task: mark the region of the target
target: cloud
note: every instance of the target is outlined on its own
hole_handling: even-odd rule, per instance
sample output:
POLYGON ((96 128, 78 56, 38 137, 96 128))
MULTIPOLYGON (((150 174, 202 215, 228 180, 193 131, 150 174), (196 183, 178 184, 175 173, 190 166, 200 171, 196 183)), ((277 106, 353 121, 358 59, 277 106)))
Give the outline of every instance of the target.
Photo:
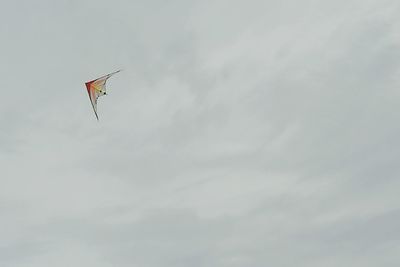
POLYGON ((396 226, 398 219, 398 135, 399 65, 398 4, 394 1, 288 1, 216 1, 210 2, 190 1, 117 1, 110 3, 95 1, 63 1, 55 3, 43 0, 36 3, 5 3, 1 13, 3 44, 1 69, 4 77, 0 121, 2 126, 0 145, 1 178, 0 199, 0 264, 7 267, 60 266, 298 266, 394 266, 399 261, 396 226), (100 122, 95 121, 83 82, 120 68, 125 70, 109 79, 109 96, 99 99, 100 122))

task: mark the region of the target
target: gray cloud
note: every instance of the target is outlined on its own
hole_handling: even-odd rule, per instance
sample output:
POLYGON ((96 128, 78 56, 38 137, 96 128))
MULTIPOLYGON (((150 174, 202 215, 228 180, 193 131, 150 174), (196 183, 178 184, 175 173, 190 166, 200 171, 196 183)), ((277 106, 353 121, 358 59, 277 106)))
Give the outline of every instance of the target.
POLYGON ((0 111, 0 183, 0 265, 8 267, 67 266, 309 266, 396 266, 399 261, 398 231, 399 213, 398 151, 399 53, 399 4, 394 1, 275 1, 126 1, 42 1, 5 2, 0 13, 2 92, 0 111), (99 100, 100 123, 95 120, 84 86, 85 81, 120 68, 125 70, 109 80, 109 95, 99 100))

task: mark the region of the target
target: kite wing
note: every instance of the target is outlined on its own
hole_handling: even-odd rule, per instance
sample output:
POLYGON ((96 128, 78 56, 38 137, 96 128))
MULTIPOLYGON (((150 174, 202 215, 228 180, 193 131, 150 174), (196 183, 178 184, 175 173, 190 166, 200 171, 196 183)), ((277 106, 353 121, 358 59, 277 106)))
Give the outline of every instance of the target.
POLYGON ((91 81, 85 83, 89 96, 91 103, 97 119, 98 121, 97 106, 97 99, 101 96, 106 95, 106 81, 113 75, 121 71, 122 70, 118 70, 118 71, 111 73, 91 81))

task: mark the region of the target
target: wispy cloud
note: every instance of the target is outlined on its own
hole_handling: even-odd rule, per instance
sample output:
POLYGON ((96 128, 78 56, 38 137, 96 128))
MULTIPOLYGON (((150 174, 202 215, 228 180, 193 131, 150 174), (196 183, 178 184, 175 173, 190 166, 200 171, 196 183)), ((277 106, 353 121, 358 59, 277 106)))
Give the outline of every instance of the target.
POLYGON ((0 13, 2 92, 0 111, 0 183, 0 265, 9 267, 62 266, 294 266, 395 266, 399 261, 398 231, 399 213, 398 197, 399 119, 399 4, 394 1, 247 1, 123 1, 63 1, 55 3, 43 0, 34 2, 5 2, 0 13), (83 82, 120 68, 125 70, 109 80, 109 96, 99 99, 99 123, 94 118, 83 82))

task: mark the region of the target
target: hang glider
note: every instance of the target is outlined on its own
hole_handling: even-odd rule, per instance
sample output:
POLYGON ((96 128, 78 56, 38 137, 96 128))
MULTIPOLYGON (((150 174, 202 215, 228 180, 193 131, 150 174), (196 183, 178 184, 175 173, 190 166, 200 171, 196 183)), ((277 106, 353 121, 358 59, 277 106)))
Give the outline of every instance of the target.
POLYGON ((109 78, 115 74, 121 71, 122 70, 119 70, 101 77, 91 81, 85 83, 94 112, 96 116, 97 120, 99 120, 97 112, 97 99, 101 96, 106 95, 106 83, 109 78))

